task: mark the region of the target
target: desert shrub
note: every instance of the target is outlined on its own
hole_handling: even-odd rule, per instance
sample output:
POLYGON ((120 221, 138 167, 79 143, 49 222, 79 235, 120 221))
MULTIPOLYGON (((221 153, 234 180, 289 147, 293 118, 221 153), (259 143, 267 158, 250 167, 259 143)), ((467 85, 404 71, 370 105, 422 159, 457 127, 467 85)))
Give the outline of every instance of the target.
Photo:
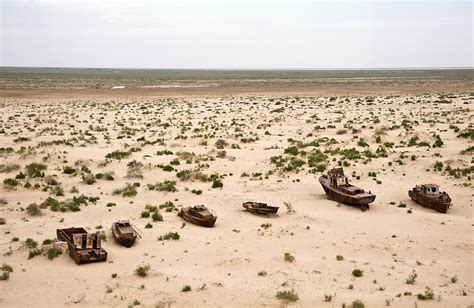
POLYGON ((89 185, 91 185, 95 183, 96 183, 96 178, 91 174, 84 174, 82 178, 83 182, 89 185))
POLYGON ((191 286, 187 285, 183 287, 181 291, 184 292, 188 292, 192 290, 191 286))
POLYGON ((290 289, 292 290, 279 291, 276 296, 278 299, 290 302, 295 302, 299 300, 299 296, 297 294, 294 290, 295 289, 290 289))
POLYGON ((228 143, 227 141, 222 139, 218 139, 215 144, 218 150, 219 149, 224 149, 227 145, 228 147, 228 143))
POLYGON ((421 300, 430 300, 434 299, 434 293, 432 289, 428 287, 426 287, 424 294, 419 293, 417 296, 418 299, 421 300))
POLYGON ((127 184, 124 188, 116 189, 113 192, 114 196, 115 195, 121 194, 123 198, 124 197, 132 197, 136 196, 138 192, 137 191, 135 186, 131 184, 127 183, 127 184))
POLYGON ((363 147, 367 147, 369 146, 367 142, 362 138, 360 138, 357 143, 358 146, 363 147))
POLYGON ((365 308, 365 304, 360 300, 356 300, 352 302, 351 307, 352 308, 365 308))
POLYGON ((180 236, 177 232, 169 232, 159 237, 158 238, 159 241, 168 240, 179 240, 180 236))
POLYGON ((222 181, 218 178, 213 178, 212 188, 222 188, 223 186, 223 185, 222 181))
POLYGON ((127 157, 131 155, 133 153, 130 151, 123 151, 117 150, 107 154, 105 157, 108 158, 112 159, 116 159, 120 160, 127 157))
POLYGON ((172 151, 165 149, 166 150, 159 151, 158 150, 156 154, 160 156, 163 155, 172 155, 173 153, 172 151))
POLYGON ((337 255, 336 258, 337 261, 341 261, 345 259, 344 258, 342 255, 337 255))
POLYGON ((284 255, 284 260, 291 263, 295 261, 295 257, 289 253, 287 251, 284 255))
POLYGON ((193 194, 200 195, 202 194, 202 190, 200 190, 192 189, 191 191, 193 194))
POLYGON ((164 182, 158 183, 155 185, 155 189, 159 191, 177 192, 176 184, 176 181, 172 181, 166 180, 164 182))
POLYGON ((135 273, 137 275, 141 277, 146 277, 148 273, 148 272, 151 268, 151 266, 150 265, 146 265, 144 266, 140 266, 136 268, 135 273))
POLYGON ((342 155, 347 159, 351 160, 361 158, 361 155, 359 151, 354 148, 349 148, 351 149, 344 149, 340 151, 341 155, 342 155))
POLYGON ((47 166, 43 164, 39 163, 32 163, 25 166, 27 174, 30 177, 43 177, 45 176, 43 171, 47 169, 47 166))
POLYGON ((297 147, 296 146, 292 146, 287 148, 284 150, 285 155, 286 154, 294 155, 295 156, 299 154, 299 151, 297 147))
POLYGON ((59 201, 51 197, 48 197, 44 202, 40 204, 40 208, 45 208, 50 207, 53 211, 53 208, 57 209, 59 207, 60 203, 59 201))
POLYGON ((27 213, 32 216, 37 216, 41 215, 41 211, 37 204, 35 203, 33 203, 29 205, 28 206, 26 209, 27 213))
POLYGON ((13 267, 5 263, 4 262, 0 268, 0 270, 7 272, 13 272, 13 267))
POLYGON ((42 255, 43 251, 42 249, 33 249, 29 251, 28 259, 31 259, 35 257, 35 256, 42 255))
POLYGON ((327 155, 323 153, 319 150, 315 150, 317 151, 313 151, 308 158, 308 163, 309 167, 315 167, 320 163, 325 161, 328 157, 327 155))
POLYGON ((6 223, 6 219, 1 217, 0 218, 0 225, 5 225, 6 223))
POLYGON ((30 238, 27 238, 25 241, 25 245, 30 248, 36 248, 38 245, 38 243, 34 240, 30 238))
POLYGON ((8 280, 10 276, 10 272, 5 272, 7 271, 3 272, 2 273, 0 276, 0 281, 7 280, 8 280))
POLYGON ((0 167, 0 173, 8 173, 19 170, 20 169, 20 165, 16 164, 9 163, 7 164, 1 164, 0 167))
POLYGON ((151 216, 154 222, 155 221, 163 221, 163 216, 157 211, 155 211, 151 216))
POLYGON ((60 248, 56 247, 51 247, 47 249, 46 254, 49 260, 52 260, 62 254, 62 250, 60 248))
POLYGON ((14 187, 18 185, 20 183, 15 179, 11 178, 7 178, 3 180, 3 184, 8 187, 14 187))
POLYGON ((413 271, 406 280, 407 285, 408 284, 413 284, 411 285, 415 284, 415 283, 417 276, 417 275, 415 271, 413 271))
POLYGON ((76 173, 76 169, 72 167, 68 166, 65 166, 63 169, 63 173, 68 174, 72 174, 76 173))
POLYGON ((354 269, 352 272, 352 275, 355 277, 362 277, 363 275, 363 270, 358 269, 354 269))

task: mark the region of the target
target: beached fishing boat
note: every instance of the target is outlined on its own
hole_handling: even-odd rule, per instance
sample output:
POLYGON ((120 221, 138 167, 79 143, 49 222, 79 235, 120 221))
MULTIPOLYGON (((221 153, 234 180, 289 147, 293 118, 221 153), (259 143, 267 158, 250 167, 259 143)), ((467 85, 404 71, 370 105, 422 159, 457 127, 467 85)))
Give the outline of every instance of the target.
POLYGON ((423 184, 421 185, 417 185, 411 190, 409 190, 408 194, 411 199, 425 207, 435 210, 442 213, 447 213, 448 208, 451 206, 451 199, 449 195, 445 192, 439 192, 439 186, 435 184, 423 184))
POLYGON ((198 205, 182 208, 178 215, 184 219, 194 224, 206 227, 213 227, 217 219, 217 216, 211 213, 208 208, 203 205, 198 205))
POLYGON ((118 221, 113 223, 111 228, 112 232, 112 234, 117 243, 118 243, 126 247, 132 247, 136 240, 139 235, 138 233, 128 220, 120 220, 118 221))
POLYGON ((89 233, 83 228, 71 227, 73 228, 57 229, 57 239, 60 241, 66 242, 68 245, 69 254, 74 261, 78 264, 106 261, 107 257, 107 253, 101 246, 101 240, 98 233, 89 233))
POLYGON ((244 202, 242 206, 248 211, 255 214, 267 215, 270 214, 276 214, 279 208, 280 207, 270 206, 265 203, 255 202, 244 202))
POLYGON ((332 199, 340 203, 358 206, 364 211, 369 208, 369 203, 374 202, 376 195, 367 192, 363 189, 350 184, 349 184, 348 179, 344 174, 343 168, 334 168, 329 171, 327 175, 323 175, 318 179, 323 188, 326 194, 332 199))

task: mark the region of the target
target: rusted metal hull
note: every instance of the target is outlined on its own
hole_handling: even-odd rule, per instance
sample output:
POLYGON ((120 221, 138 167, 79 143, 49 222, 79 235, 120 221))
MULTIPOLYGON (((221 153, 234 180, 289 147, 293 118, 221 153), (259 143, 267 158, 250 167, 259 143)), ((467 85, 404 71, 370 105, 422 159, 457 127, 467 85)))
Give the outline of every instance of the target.
POLYGON ((182 218, 191 223, 205 227, 209 227, 209 228, 214 226, 217 219, 217 217, 213 215, 212 217, 204 217, 206 218, 196 217, 197 216, 191 214, 189 208, 182 208, 179 214, 182 218))
POLYGON ((416 187, 408 192, 409 197, 416 202, 425 207, 432 209, 441 213, 447 213, 448 208, 451 206, 451 200, 448 194, 444 195, 440 194, 434 195, 428 195, 421 193, 416 187))
POLYGON ((72 234, 87 234, 86 230, 82 228, 69 228, 65 229, 57 229, 57 237, 59 241, 67 242, 68 246, 69 256, 74 260, 76 264, 80 264, 96 262, 101 262, 106 261, 107 257, 107 253, 104 249, 100 248, 91 248, 77 249, 72 238, 72 234))
POLYGON ((279 207, 272 206, 268 206, 268 205, 264 203, 254 202, 244 202, 242 206, 248 211, 255 214, 263 215, 276 214, 278 211, 279 207))
POLYGON ((129 248, 133 246, 135 242, 137 237, 136 233, 132 231, 130 232, 123 232, 120 228, 117 223, 113 223, 112 226, 112 234, 116 242, 125 247, 129 248))
POLYGON ((319 177, 319 181, 328 197, 340 203, 350 205, 359 206, 363 209, 367 209, 369 207, 369 203, 375 202, 376 195, 368 193, 356 194, 352 195, 344 192, 337 188, 330 185, 330 180, 324 176, 319 177))

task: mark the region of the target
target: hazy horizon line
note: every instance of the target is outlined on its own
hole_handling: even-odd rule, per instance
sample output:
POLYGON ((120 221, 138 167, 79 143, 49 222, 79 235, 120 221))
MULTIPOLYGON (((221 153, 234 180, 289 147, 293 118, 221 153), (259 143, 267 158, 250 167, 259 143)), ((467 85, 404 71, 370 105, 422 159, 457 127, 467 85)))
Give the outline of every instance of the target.
POLYGON ((474 70, 474 66, 456 67, 441 67, 443 66, 435 67, 360 67, 320 68, 225 68, 227 67, 219 68, 155 68, 133 67, 103 67, 69 66, 0 66, 0 69, 16 69, 14 68, 26 69, 30 68, 35 69, 83 69, 124 70, 150 70, 189 71, 317 71, 348 70, 346 71, 355 70, 444 70, 448 69, 453 70, 461 70, 463 69, 474 70))

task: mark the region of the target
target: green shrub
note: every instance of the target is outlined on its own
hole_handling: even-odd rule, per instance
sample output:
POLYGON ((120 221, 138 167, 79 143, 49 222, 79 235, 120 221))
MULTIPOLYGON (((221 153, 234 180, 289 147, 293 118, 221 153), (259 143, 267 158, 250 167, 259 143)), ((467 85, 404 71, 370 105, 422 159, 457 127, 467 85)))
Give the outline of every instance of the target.
POLYGON ((168 240, 178 240, 180 239, 180 235, 176 232, 169 232, 163 235, 158 238, 159 241, 168 240))
POLYGON ((151 215, 151 216, 154 222, 155 221, 163 221, 163 218, 161 214, 157 211, 155 212, 151 215))
POLYGON ((60 248, 56 247, 51 247, 47 249, 46 254, 49 260, 52 260, 62 254, 62 250, 60 248))
POLYGON ((34 240, 30 238, 27 238, 25 242, 25 245, 30 248, 36 248, 38 245, 38 243, 34 240))
POLYGON ((144 266, 140 266, 136 268, 135 273, 136 274, 141 277, 143 277, 147 276, 148 272, 151 268, 151 266, 150 265, 146 265, 144 266))
POLYGON ((356 300, 352 302, 351 307, 352 308, 365 308, 365 304, 360 300, 356 300))
POLYGON ((107 158, 116 159, 120 160, 129 156, 133 153, 129 151, 121 151, 117 150, 110 153, 105 156, 107 158))
POLYGON ((28 206, 26 209, 27 213, 32 216, 37 216, 41 215, 41 211, 37 204, 35 203, 33 203, 29 205, 28 206))
POLYGON ((430 300, 434 299, 434 294, 432 289, 428 287, 426 287, 425 292, 424 294, 419 293, 417 296, 418 299, 421 300, 430 300))
POLYGON ((19 170, 20 169, 20 165, 16 164, 12 164, 11 163, 7 164, 1 164, 0 167, 0 173, 8 173, 19 170))
POLYGON ((13 272, 13 268, 9 265, 5 263, 3 263, 0 269, 0 270, 8 272, 13 272))
POLYGON ((362 277, 363 275, 363 270, 358 269, 354 269, 352 272, 352 275, 355 277, 362 277))
POLYGON ((28 259, 30 259, 34 258, 34 257, 42 254, 43 252, 43 250, 41 249, 33 249, 29 251, 29 254, 28 259))
POLYGON ((89 185, 91 185, 97 182, 95 177, 91 174, 84 174, 82 178, 83 182, 89 185))
POLYGON ((299 300, 299 296, 297 294, 294 290, 295 289, 290 289, 292 290, 279 291, 276 296, 278 299, 290 302, 295 302, 299 300))
POLYGON ((19 182, 15 179, 11 178, 7 178, 3 180, 3 184, 6 186, 10 187, 14 187, 18 185, 19 182))
POLYGON ((43 164, 39 163, 32 163, 25 166, 28 177, 43 177, 45 176, 43 171, 47 169, 47 166, 43 164))
POLYGON ((215 178, 213 179, 212 188, 222 188, 223 186, 223 185, 222 181, 218 178, 215 178))
POLYGON ((68 174, 72 174, 76 173, 76 169, 72 167, 68 166, 65 166, 63 169, 63 173, 68 174))
POLYGON ((290 254, 291 253, 286 252, 284 255, 284 260, 291 263, 295 261, 295 257, 290 254))

